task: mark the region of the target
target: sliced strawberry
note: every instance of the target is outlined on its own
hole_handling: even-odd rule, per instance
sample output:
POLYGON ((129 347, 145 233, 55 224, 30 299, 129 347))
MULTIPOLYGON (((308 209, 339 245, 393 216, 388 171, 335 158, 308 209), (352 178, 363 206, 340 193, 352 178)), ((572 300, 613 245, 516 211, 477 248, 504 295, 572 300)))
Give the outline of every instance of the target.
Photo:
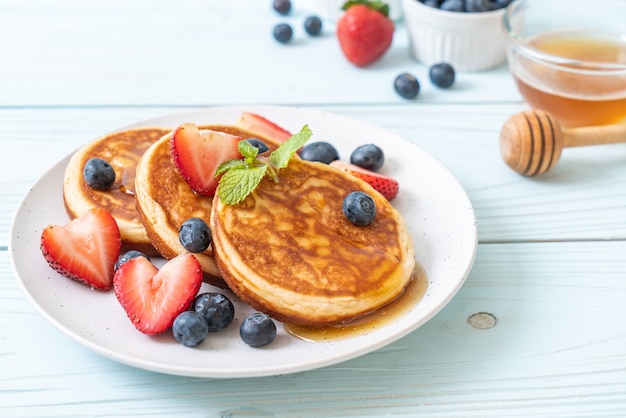
POLYGON ((88 285, 95 289, 102 290, 111 289, 115 263, 120 255, 121 241, 119 228, 115 220, 107 210, 100 208, 93 208, 64 226, 50 225, 42 231, 40 246, 43 256, 51 267, 60 274, 88 285))
POLYGON ((243 138, 222 132, 207 130, 200 131, 194 123, 185 123, 174 130, 171 137, 170 144, 171 153, 176 167, 189 186, 198 194, 209 196, 213 196, 218 185, 219 177, 214 175, 216 168, 222 163, 228 160, 243 158, 238 150, 238 142, 243 138))
POLYGON ((236 126, 242 129, 255 133, 260 134, 279 143, 286 141, 292 134, 276 124, 257 114, 247 112, 243 112, 237 122, 236 126))
POLYGON ((349 173, 365 181, 390 201, 397 196, 399 189, 399 184, 397 180, 391 177, 365 169, 356 165, 335 159, 330 165, 349 173))
POLYGON ((120 266, 114 277, 114 291, 117 298, 135 327, 140 331, 146 334, 155 334, 160 333, 170 328, 178 314, 188 309, 199 290, 202 282, 202 269, 195 256, 189 253, 184 253, 168 261, 160 270, 144 257, 133 258, 120 266))

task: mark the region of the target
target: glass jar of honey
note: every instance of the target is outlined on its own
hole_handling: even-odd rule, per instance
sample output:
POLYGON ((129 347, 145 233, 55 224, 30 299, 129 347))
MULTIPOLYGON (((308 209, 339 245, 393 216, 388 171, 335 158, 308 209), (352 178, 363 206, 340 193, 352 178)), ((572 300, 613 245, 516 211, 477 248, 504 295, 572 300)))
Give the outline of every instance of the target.
POLYGON ((563 126, 570 127, 626 123, 626 0, 597 0, 592 2, 583 0, 517 0, 510 5, 503 18, 503 27, 508 40, 507 55, 510 69, 522 96, 530 106, 551 113, 563 126))

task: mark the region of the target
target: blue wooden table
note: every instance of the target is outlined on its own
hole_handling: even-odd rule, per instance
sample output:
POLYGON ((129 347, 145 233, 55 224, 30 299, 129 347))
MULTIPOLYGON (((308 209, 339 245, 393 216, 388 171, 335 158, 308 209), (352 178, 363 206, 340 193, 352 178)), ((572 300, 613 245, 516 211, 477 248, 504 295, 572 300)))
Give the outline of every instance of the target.
POLYGON ((367 416, 504 417, 626 416, 626 144, 566 149, 556 168, 540 178, 524 178, 511 171, 501 160, 498 147, 499 130, 508 116, 527 108, 516 89, 505 64, 490 71, 458 74, 454 88, 441 91, 428 82, 428 68, 411 60, 403 23, 398 22, 393 45, 381 61, 361 70, 344 60, 335 37, 333 22, 325 20, 321 38, 307 37, 301 25, 307 15, 323 12, 322 1, 294 0, 294 11, 287 17, 276 15, 269 1, 155 1, 3 0, 0 5, 0 255, 0 416, 10 417, 149 416, 233 417, 246 416, 367 416), (367 355, 324 368, 286 375, 241 379, 202 379, 157 373, 121 364, 92 352, 53 327, 26 298, 13 271, 8 249, 10 224, 21 199, 48 168, 86 142, 131 123, 166 114, 212 106, 252 104, 294 106, 329 111, 380 126, 411 141, 440 161, 457 177, 471 199, 478 223, 478 248, 475 263, 463 287, 443 310, 412 334, 367 355), (393 80, 400 72, 411 72, 420 79, 422 88, 417 100, 404 100, 393 91, 393 80), (277 44, 271 34, 273 25, 284 20, 294 25, 294 40, 288 45, 277 44), (483 329, 467 319, 482 312, 496 319, 495 326, 483 329))

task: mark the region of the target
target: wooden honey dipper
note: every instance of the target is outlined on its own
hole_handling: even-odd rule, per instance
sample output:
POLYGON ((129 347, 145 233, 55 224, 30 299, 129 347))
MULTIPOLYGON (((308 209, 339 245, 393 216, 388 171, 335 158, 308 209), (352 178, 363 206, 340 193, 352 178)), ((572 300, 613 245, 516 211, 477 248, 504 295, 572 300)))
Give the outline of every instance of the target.
POLYGON ((505 163, 515 171, 525 176, 534 176, 544 173, 552 168, 557 162, 564 147, 569 147, 626 142, 626 124, 619 124, 589 127, 569 128, 562 127, 557 120, 544 111, 538 110, 528 110, 512 116, 506 121, 500 133, 500 152, 505 163))

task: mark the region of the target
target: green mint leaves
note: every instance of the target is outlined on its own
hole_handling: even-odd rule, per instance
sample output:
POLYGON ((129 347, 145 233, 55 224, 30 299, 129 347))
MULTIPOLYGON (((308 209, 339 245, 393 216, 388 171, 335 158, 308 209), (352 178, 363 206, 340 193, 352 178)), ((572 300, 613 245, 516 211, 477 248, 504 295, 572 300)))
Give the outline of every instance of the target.
POLYGON ((274 180, 272 181, 278 182, 278 173, 280 169, 287 167, 289 160, 308 140, 312 135, 310 128, 306 124, 299 132, 293 135, 272 152, 269 157, 257 158, 258 150, 247 141, 243 140, 238 143, 238 150, 244 158, 240 160, 230 160, 220 164, 216 170, 215 175, 223 174, 219 182, 218 191, 219 198, 226 204, 237 204, 244 200, 258 185, 266 174, 274 180))

